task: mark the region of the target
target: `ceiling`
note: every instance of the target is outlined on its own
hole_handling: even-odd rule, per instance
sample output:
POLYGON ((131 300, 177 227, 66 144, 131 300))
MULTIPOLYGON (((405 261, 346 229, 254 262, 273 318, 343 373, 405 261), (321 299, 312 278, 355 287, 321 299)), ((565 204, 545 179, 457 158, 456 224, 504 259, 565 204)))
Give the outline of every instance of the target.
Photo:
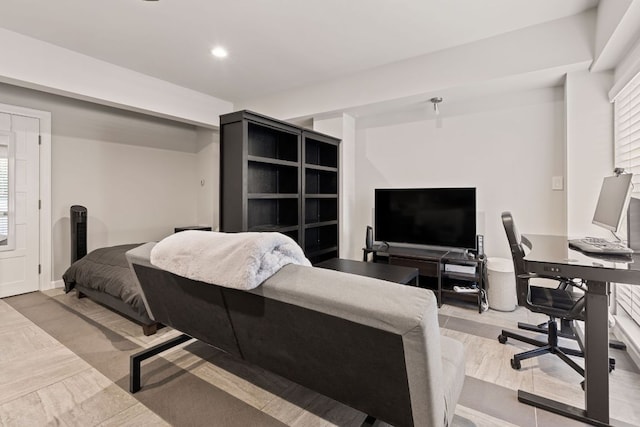
POLYGON ((235 103, 347 75, 530 26, 576 14, 596 6, 599 0, 262 0, 255 1, 185 0, 145 1, 141 0, 2 0, 0 27, 235 103), (217 44, 224 46, 230 52, 226 59, 215 59, 208 51, 217 44))

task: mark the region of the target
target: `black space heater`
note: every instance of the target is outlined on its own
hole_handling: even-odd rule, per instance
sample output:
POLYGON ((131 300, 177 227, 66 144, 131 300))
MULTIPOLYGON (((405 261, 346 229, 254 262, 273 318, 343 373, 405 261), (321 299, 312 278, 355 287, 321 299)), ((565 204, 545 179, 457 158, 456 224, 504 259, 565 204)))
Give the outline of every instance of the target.
POLYGON ((83 257, 87 254, 87 210, 84 206, 74 205, 70 209, 71 235, 71 263, 83 257))

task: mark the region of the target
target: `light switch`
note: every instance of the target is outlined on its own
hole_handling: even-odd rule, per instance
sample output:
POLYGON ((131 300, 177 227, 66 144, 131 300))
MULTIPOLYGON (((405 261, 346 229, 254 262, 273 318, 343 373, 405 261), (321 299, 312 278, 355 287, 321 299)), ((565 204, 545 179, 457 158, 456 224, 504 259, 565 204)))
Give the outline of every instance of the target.
POLYGON ((552 179, 552 190, 563 190, 563 176, 553 176, 552 179))

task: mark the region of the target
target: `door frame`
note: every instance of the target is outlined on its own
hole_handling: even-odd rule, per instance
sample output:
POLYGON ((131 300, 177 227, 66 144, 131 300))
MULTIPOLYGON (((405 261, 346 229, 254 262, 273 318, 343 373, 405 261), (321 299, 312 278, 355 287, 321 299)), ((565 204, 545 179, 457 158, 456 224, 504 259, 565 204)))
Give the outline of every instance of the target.
POLYGON ((0 103, 0 111, 7 114, 24 116, 39 119, 40 146, 39 151, 39 197, 40 201, 39 224, 39 263, 41 267, 38 286, 40 291, 55 288, 55 283, 52 278, 52 235, 51 212, 51 112, 0 103))

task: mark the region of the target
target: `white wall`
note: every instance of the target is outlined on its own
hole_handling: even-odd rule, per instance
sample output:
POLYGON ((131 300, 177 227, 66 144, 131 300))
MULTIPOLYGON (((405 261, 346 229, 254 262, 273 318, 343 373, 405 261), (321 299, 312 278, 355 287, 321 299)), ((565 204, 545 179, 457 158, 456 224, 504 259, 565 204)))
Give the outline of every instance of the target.
POLYGON ((22 106, 52 112, 52 251, 53 257, 52 280, 58 280, 70 263, 70 238, 69 207, 75 203, 88 208, 88 249, 110 245, 158 240, 173 232, 173 227, 196 224, 198 219, 197 203, 199 182, 197 171, 197 132, 194 126, 128 112, 0 83, 0 103, 22 106))
POLYGON ((210 127, 217 127, 219 123, 219 115, 232 111, 232 103, 146 75, 32 38, 5 29, 0 27, 0 49, 2 56, 0 63, 0 82, 35 89, 97 103, 210 127))
POLYGON ((566 76, 566 105, 567 127, 566 131, 567 149, 567 214, 569 226, 567 232, 569 236, 579 237, 588 236, 600 236, 611 238, 611 234, 607 231, 591 224, 603 177, 612 175, 614 166, 613 129, 613 105, 608 101, 607 93, 613 82, 612 72, 591 73, 587 72, 573 72, 566 76))
MULTIPOLYGON (((385 117, 381 117, 382 126, 376 128, 369 120, 367 127, 358 129, 356 148, 356 191, 354 229, 363 231, 352 235, 355 246, 362 244, 365 226, 372 223, 373 196, 375 187, 477 187, 478 233, 485 235, 485 250, 489 256, 511 257, 500 218, 501 211, 511 210, 521 231, 533 233, 562 234, 566 232, 566 200, 564 191, 552 191, 551 186, 552 176, 564 176, 564 111, 563 92, 561 88, 550 88, 519 94, 477 104, 475 110, 469 112, 469 105, 458 109, 467 111, 459 114, 442 115, 442 123, 440 128, 428 110, 421 120, 391 124, 385 117)), ((445 101, 441 109, 448 108, 445 101)))
POLYGON ((211 226, 215 231, 219 226, 219 185, 220 181, 219 166, 219 132, 206 129, 199 128, 197 132, 198 150, 197 157, 198 200, 197 225, 211 226))
POLYGON ((627 24, 624 22, 630 20, 625 18, 633 8, 633 0, 600 0, 597 9, 597 15, 596 28, 594 40, 594 62, 591 67, 591 71, 600 71, 612 68, 619 59, 621 54, 627 46, 629 36, 623 33, 636 32, 632 30, 625 30, 624 26, 634 25, 634 21, 627 24))
POLYGON ((463 93, 501 79, 511 79, 504 84, 514 84, 521 79, 528 82, 541 72, 549 83, 551 75, 559 78, 568 70, 587 69, 593 58, 593 41, 596 16, 595 9, 583 13, 510 32, 474 42, 393 63, 350 75, 241 102, 236 108, 246 108, 285 120, 306 117, 318 117, 322 114, 335 115, 344 112, 358 116, 357 111, 365 106, 380 107, 402 101, 416 102, 427 100, 433 96, 447 96, 449 91, 463 93))
POLYGON ((108 141, 80 139, 54 135, 52 168, 53 172, 52 207, 54 262, 54 278, 59 278, 69 264, 69 207, 77 203, 88 208, 88 250, 111 245, 142 242, 161 239, 172 233, 175 226, 194 225, 196 220, 196 179, 195 168, 196 156, 192 153, 127 145, 108 141))
POLYGON ((610 99, 614 99, 617 95, 640 71, 640 38, 638 38, 627 54, 615 68, 614 77, 615 84, 609 93, 610 99))
POLYGON ((313 120, 313 129, 341 139, 339 152, 340 160, 339 168, 340 172, 339 187, 339 258, 362 259, 361 250, 364 244, 365 236, 365 230, 358 230, 352 222, 355 216, 355 193, 356 189, 355 182, 355 145, 356 141, 355 118, 346 114, 341 114, 339 117, 313 120), (360 234, 360 242, 354 241, 351 237, 360 234))

